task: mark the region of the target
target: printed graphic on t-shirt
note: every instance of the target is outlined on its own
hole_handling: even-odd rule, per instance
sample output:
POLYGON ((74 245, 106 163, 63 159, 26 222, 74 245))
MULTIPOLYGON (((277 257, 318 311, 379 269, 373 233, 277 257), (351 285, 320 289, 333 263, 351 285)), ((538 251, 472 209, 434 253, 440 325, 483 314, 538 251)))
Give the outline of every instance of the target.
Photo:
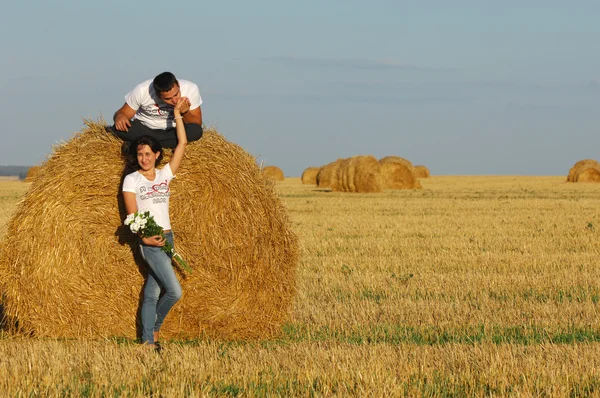
POLYGON ((139 197, 142 202, 146 200, 152 199, 153 204, 163 203, 167 203, 167 200, 170 196, 170 190, 168 180, 165 179, 164 182, 156 184, 145 186, 141 186, 139 189, 139 197))
POLYGON ((154 117, 161 118, 169 118, 173 112, 174 108, 172 106, 165 104, 152 104, 154 105, 150 107, 146 107, 146 110, 149 115, 154 117))

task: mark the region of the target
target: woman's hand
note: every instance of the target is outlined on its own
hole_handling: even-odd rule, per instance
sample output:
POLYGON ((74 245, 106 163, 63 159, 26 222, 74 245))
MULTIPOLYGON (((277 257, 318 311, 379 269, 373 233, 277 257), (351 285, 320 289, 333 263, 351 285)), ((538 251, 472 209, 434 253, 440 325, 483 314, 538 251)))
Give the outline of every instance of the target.
POLYGON ((152 246, 161 247, 165 245, 166 241, 164 237, 160 235, 155 235, 157 236, 147 237, 141 238, 143 243, 148 246, 152 246))
POLYGON ((174 108, 174 114, 176 117, 187 112, 190 108, 191 103, 189 99, 186 97, 180 97, 180 98, 174 108))

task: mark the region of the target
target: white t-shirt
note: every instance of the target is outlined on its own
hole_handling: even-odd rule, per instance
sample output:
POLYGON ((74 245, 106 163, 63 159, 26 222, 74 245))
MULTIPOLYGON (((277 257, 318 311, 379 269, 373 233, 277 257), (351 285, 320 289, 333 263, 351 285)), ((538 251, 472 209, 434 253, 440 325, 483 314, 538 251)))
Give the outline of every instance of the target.
POLYGON ((137 171, 129 174, 125 177, 123 184, 123 192, 131 192, 135 193, 138 212, 142 212, 149 211, 157 223, 165 230, 170 230, 171 228, 169 213, 169 203, 170 191, 169 184, 175 176, 173 175, 169 163, 163 169, 156 169, 155 181, 150 181, 137 171))
MULTIPOLYGON (((175 128, 173 106, 163 102, 156 93, 153 86, 153 80, 147 80, 133 88, 125 97, 126 102, 136 113, 133 118, 139 120, 146 126, 152 129, 162 129, 175 128)), ((188 97, 191 103, 190 110, 196 109, 203 103, 197 85, 187 80, 178 80, 182 97, 188 97)))

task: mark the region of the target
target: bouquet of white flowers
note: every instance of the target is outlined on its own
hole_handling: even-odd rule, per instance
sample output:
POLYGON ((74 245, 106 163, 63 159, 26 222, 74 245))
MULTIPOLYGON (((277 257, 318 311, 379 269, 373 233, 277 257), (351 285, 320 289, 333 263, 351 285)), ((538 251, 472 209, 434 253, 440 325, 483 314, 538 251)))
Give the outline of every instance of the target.
MULTIPOLYGON (((132 232, 137 234, 142 237, 148 237, 160 235, 164 238, 164 232, 162 227, 158 225, 149 211, 143 212, 142 213, 138 212, 130 214, 125 219, 124 224, 128 226, 132 232)), ((172 255, 179 265, 187 271, 191 273, 192 269, 186 262, 174 249, 170 242, 166 241, 164 246, 160 247, 164 252, 172 255)))

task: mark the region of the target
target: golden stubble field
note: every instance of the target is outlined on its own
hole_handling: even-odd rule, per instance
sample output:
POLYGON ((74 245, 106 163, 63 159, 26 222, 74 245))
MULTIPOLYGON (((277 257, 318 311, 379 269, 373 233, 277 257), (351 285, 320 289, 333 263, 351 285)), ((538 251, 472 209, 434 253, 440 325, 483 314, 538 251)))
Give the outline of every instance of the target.
MULTIPOLYGON (((589 396, 600 395, 600 324, 597 317, 600 298, 600 184, 566 183, 564 177, 463 177, 434 177, 422 180, 423 190, 389 191, 379 194, 347 194, 322 191, 291 177, 276 185, 301 242, 302 252, 297 275, 298 292, 291 317, 277 340, 231 342, 204 340, 167 342, 160 357, 120 338, 98 341, 42 340, 0 336, 0 395, 11 396, 405 396, 589 396)), ((0 181, 0 232, 2 236, 19 199, 24 195, 29 183, 0 181)))

